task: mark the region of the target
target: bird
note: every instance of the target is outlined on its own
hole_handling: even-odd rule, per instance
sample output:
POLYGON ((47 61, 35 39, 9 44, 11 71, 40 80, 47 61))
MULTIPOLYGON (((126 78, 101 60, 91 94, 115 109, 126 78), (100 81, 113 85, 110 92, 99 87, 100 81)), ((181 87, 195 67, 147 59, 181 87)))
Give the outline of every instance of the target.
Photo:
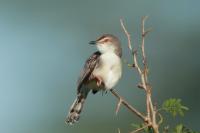
POLYGON ((97 51, 95 52, 87 59, 83 68, 77 82, 77 94, 76 98, 71 106, 69 110, 69 112, 66 118, 65 123, 72 125, 78 121, 80 117, 80 114, 83 108, 83 106, 88 94, 90 91, 94 94, 101 90, 106 91, 111 90, 118 82, 122 75, 122 65, 121 61, 122 53, 121 43, 117 37, 111 34, 103 34, 98 38, 94 41, 90 41, 89 44, 94 45, 97 47, 97 51))

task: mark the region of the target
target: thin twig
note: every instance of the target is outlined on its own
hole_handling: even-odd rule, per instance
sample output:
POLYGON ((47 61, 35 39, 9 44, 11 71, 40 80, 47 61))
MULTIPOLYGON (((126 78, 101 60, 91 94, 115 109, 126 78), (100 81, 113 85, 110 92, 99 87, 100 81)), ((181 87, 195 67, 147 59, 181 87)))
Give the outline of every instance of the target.
POLYGON ((163 123, 163 117, 158 111, 158 115, 160 119, 158 122, 158 126, 159 125, 163 123))
POLYGON ((140 75, 142 80, 142 83, 146 91, 146 102, 147 114, 147 118, 148 118, 151 123, 152 121, 152 125, 151 125, 155 133, 159 133, 158 127, 159 125, 157 124, 156 117, 156 107, 153 106, 151 95, 151 88, 148 82, 148 72, 147 59, 146 59, 144 43, 145 37, 150 31, 150 30, 145 31, 145 22, 148 17, 149 16, 144 16, 142 19, 142 25, 141 23, 142 33, 142 42, 141 46, 143 61, 143 65, 144 67, 142 75, 140 75))
MULTIPOLYGON (((139 74, 141 78, 142 84, 142 85, 146 91, 147 92, 146 80, 144 79, 146 79, 144 75, 144 74, 139 66, 137 59, 137 52, 135 49, 133 52, 133 58, 135 67, 139 74)), ((125 34, 126 35, 128 40, 128 44, 129 50, 133 51, 132 50, 130 36, 130 35, 126 29, 122 20, 121 18, 120 22, 125 34)), ((148 93, 147 96, 146 100, 147 112, 147 118, 149 122, 150 116, 150 104, 148 100, 149 99, 148 97, 148 93)), ((143 52, 145 52, 144 49, 144 37, 142 37, 142 50, 143 59, 145 58, 145 54, 143 52)), ((146 19, 143 19, 142 24, 142 33, 144 29, 144 20, 146 19)), ((146 63, 145 61, 144 64, 146 63)))
POLYGON ((148 73, 147 61, 145 51, 145 47, 144 45, 145 41, 145 37, 147 32, 145 32, 145 22, 148 17, 149 16, 144 16, 143 18, 142 16, 141 28, 142 32, 141 30, 142 34, 142 40, 141 45, 142 57, 143 67, 144 65, 143 73, 140 75, 142 80, 142 83, 146 91, 146 103, 147 113, 147 117, 148 119, 152 119, 151 116, 151 115, 153 112, 152 104, 151 99, 151 91, 149 86, 147 85, 148 83, 147 73, 148 73))
POLYGON ((126 28, 125 27, 122 19, 120 19, 121 26, 127 38, 128 42, 128 47, 131 52, 132 56, 133 54, 134 61, 134 65, 137 70, 139 73, 140 74, 142 74, 142 72, 138 64, 137 57, 137 50, 133 50, 132 47, 131 42, 130 35, 126 28))
MULTIPOLYGON (((137 50, 133 49, 131 45, 131 42, 130 35, 125 27, 123 22, 121 18, 120 20, 121 26, 127 38, 128 42, 128 47, 131 52, 131 53, 133 57, 134 67, 138 72, 141 80, 141 84, 138 84, 141 86, 137 86, 144 89, 146 93, 146 105, 147 115, 145 118, 142 114, 142 120, 143 119, 145 123, 147 123, 148 126, 152 127, 155 133, 159 133, 158 126, 156 119, 156 107, 153 106, 151 95, 151 87, 148 82, 148 69, 146 56, 145 51, 145 47, 144 42, 145 44, 145 38, 147 34, 148 33, 152 30, 151 29, 147 29, 145 32, 145 22, 148 17, 146 16, 145 15, 142 19, 141 26, 142 38, 141 45, 142 59, 143 67, 140 67, 137 58, 137 50)), ((139 114, 141 113, 137 111, 131 111, 137 114, 139 114)), ((143 128, 139 129, 137 130, 139 131, 143 129, 143 128)), ((119 99, 121 98, 119 97, 118 97, 119 99)), ((116 108, 119 109, 119 108, 120 107, 116 108)), ((133 109, 135 110, 135 108, 133 109)), ((140 115, 139 116, 141 117, 140 115)))
POLYGON ((117 98, 119 99, 117 100, 121 100, 121 103, 129 109, 129 110, 135 114, 145 122, 146 119, 145 116, 132 106, 122 97, 113 89, 110 90, 113 95, 117 98))
POLYGON ((146 62, 146 58, 145 51, 144 42, 146 34, 145 35, 146 31, 145 33, 145 27, 144 26, 145 22, 148 17, 149 16, 146 16, 142 17, 142 22, 141 26, 142 32, 142 42, 141 46, 142 52, 143 61, 144 67, 147 63, 146 62))
POLYGON ((151 125, 149 124, 146 125, 131 132, 132 133, 136 133, 143 130, 151 125))
POLYGON ((124 32, 126 35, 128 39, 128 47, 131 52, 131 55, 133 51, 130 39, 130 35, 126 29, 125 27, 122 19, 120 19, 121 27, 122 27, 124 32))
POLYGON ((118 129, 118 133, 121 133, 119 127, 118 129))
POLYGON ((148 70, 147 65, 147 61, 145 51, 145 47, 144 46, 146 33, 145 30, 145 25, 144 27, 145 23, 145 22, 148 17, 149 16, 144 16, 143 18, 142 16, 141 28, 142 36, 141 34, 142 38, 141 48, 142 52, 142 60, 144 68, 143 73, 144 71, 145 82, 149 82, 147 80, 147 75, 148 71, 147 73, 148 70))
POLYGON ((118 114, 122 101, 122 99, 119 99, 119 101, 117 105, 115 113, 116 113, 116 116, 118 114))
POLYGON ((134 57, 133 61, 134 60, 135 67, 140 75, 142 74, 141 68, 139 67, 137 59, 137 52, 136 49, 133 53, 133 59, 134 57))

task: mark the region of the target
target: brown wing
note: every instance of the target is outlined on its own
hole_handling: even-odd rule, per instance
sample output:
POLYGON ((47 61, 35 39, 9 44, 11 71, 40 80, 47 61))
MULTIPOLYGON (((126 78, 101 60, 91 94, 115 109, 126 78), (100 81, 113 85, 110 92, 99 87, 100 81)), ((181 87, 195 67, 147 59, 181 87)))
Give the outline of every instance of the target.
POLYGON ((99 62, 99 58, 101 54, 99 51, 97 51, 91 55, 87 60, 81 73, 77 83, 78 87, 77 88, 77 92, 79 93, 81 88, 84 83, 84 81, 87 81, 91 75, 95 67, 98 63, 99 62))

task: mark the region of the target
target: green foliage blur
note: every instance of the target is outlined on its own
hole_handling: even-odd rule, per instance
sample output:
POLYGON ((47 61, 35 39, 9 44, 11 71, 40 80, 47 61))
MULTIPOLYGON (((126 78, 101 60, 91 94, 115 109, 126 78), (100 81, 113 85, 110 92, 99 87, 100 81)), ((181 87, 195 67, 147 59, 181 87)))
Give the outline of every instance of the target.
MULTIPOLYGON (((161 133, 200 133, 200 132, 193 131, 193 130, 188 128, 182 123, 177 124, 174 128, 170 128, 170 125, 164 122, 166 121, 163 121, 169 118, 163 118, 162 113, 170 113, 173 117, 177 117, 175 116, 179 115, 183 117, 185 115, 185 111, 187 111, 190 109, 182 104, 181 99, 171 98, 166 100, 165 100, 162 105, 156 112, 160 114, 158 115, 160 119, 161 123, 159 123, 160 129, 159 129, 161 133), (162 112, 163 111, 165 112, 162 112)), ((145 127, 142 131, 142 132, 147 133, 153 133, 152 129, 147 127, 146 128, 144 123, 140 124, 134 124, 136 123, 132 124, 131 124, 134 130, 136 130, 145 127)))
POLYGON ((181 100, 182 99, 169 98, 171 99, 169 99, 163 102, 165 103, 162 104, 162 108, 161 109, 165 110, 165 111, 170 113, 175 117, 177 115, 184 116, 184 111, 188 111, 190 109, 187 107, 182 105, 181 100))

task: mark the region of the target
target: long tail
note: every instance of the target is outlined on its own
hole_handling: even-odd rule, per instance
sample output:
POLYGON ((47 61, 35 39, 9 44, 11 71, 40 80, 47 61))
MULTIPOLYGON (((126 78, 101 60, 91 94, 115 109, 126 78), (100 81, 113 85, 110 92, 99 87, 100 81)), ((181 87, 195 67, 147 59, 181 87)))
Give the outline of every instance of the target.
POLYGON ((71 125, 75 123, 76 121, 77 123, 80 117, 80 114, 83 108, 84 103, 86 98, 86 96, 81 94, 80 92, 77 97, 73 103, 70 109, 67 117, 65 121, 66 123, 71 125))

